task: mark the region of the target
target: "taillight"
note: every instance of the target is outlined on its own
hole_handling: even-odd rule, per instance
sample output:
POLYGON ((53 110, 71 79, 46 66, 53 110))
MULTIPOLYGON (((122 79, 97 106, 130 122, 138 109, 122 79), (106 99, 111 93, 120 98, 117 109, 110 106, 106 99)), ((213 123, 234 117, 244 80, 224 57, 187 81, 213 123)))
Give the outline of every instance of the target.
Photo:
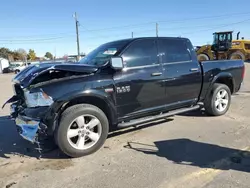
POLYGON ((245 64, 243 67, 242 78, 243 81, 245 74, 245 64))

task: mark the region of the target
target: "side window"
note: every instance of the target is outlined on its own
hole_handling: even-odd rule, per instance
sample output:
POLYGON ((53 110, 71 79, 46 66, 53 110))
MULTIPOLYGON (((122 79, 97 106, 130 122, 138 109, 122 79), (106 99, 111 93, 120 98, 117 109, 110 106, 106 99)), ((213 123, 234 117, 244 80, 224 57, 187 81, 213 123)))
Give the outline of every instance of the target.
POLYGON ((171 63, 176 62, 189 61, 191 60, 190 49, 188 49, 187 41, 186 40, 174 39, 164 39, 159 41, 160 53, 164 54, 163 55, 162 57, 163 63, 171 63))
POLYGON ((249 43, 245 43, 245 48, 246 50, 250 50, 250 43, 248 44, 249 43))
POLYGON ((157 52, 156 41, 154 40, 149 39, 146 39, 142 40, 134 41, 123 54, 122 56, 124 61, 124 65, 127 67, 136 67, 141 66, 158 64, 157 52))

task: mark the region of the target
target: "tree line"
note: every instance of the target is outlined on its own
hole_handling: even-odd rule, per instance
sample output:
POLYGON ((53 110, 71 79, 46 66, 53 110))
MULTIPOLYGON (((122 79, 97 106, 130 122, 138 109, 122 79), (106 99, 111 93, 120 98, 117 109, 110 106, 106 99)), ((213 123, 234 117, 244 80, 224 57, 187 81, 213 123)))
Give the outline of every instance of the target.
MULTIPOLYGON (((7 59, 10 61, 23 61, 30 60, 28 61, 40 60, 40 56, 39 59, 36 55, 35 51, 32 49, 29 50, 28 53, 24 49, 20 48, 21 49, 13 50, 13 51, 7 48, 2 47, 1 49, 0 47, 0 57, 7 59)), ((46 53, 44 56, 46 58, 52 60, 54 58, 52 54, 53 53, 47 52, 46 53)))

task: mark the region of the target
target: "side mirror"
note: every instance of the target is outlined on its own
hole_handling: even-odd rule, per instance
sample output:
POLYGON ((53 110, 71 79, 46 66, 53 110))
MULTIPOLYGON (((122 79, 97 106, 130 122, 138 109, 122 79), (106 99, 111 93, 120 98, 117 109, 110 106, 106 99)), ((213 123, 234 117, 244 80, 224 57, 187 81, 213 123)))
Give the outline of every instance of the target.
POLYGON ((123 61, 122 57, 112 57, 111 60, 111 64, 112 68, 114 68, 116 70, 121 70, 123 67, 123 61))

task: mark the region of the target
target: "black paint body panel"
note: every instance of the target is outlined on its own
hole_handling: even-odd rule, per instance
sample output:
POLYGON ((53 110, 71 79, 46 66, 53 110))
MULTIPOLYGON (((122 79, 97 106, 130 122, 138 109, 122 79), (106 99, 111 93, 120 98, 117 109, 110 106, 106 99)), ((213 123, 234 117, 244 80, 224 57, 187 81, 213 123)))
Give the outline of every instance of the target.
MULTIPOLYGON (((41 89, 48 95, 52 97, 54 102, 46 111, 46 113, 34 113, 36 110, 26 110, 26 114, 36 117, 40 114, 40 118, 53 130, 55 125, 52 125, 60 112, 66 104, 73 100, 86 98, 100 100, 104 102, 108 110, 110 124, 115 125, 123 121, 127 121, 136 118, 176 109, 183 107, 188 107, 203 101, 213 82, 222 77, 229 77, 233 80, 234 88, 234 92, 238 91, 242 82, 242 75, 244 63, 240 60, 210 61, 201 63, 197 61, 196 54, 191 45, 190 50, 191 61, 168 63, 159 58, 159 64, 150 66, 130 68, 125 67, 121 70, 114 70, 108 65, 99 68, 86 66, 82 65, 66 64, 44 65, 38 69, 35 68, 30 74, 26 75, 29 70, 27 69, 25 74, 17 76, 22 87, 27 87, 31 92, 35 92, 41 89), (85 74, 62 79, 59 79, 55 82, 48 82, 41 85, 32 85, 32 77, 37 76, 41 71, 45 71, 52 68, 65 71, 77 71, 85 74), (129 89, 119 93, 116 90, 120 89, 129 85, 129 89), (155 72, 158 76, 153 76, 155 72)), ((146 38, 154 40, 168 39, 169 38, 146 38)), ((132 43, 138 39, 129 40, 127 47, 132 43)), ((189 43, 189 39, 179 38, 175 40, 185 40, 189 43)), ((159 55, 162 50, 158 48, 159 55)), ((117 56, 122 56, 122 52, 117 56)))

